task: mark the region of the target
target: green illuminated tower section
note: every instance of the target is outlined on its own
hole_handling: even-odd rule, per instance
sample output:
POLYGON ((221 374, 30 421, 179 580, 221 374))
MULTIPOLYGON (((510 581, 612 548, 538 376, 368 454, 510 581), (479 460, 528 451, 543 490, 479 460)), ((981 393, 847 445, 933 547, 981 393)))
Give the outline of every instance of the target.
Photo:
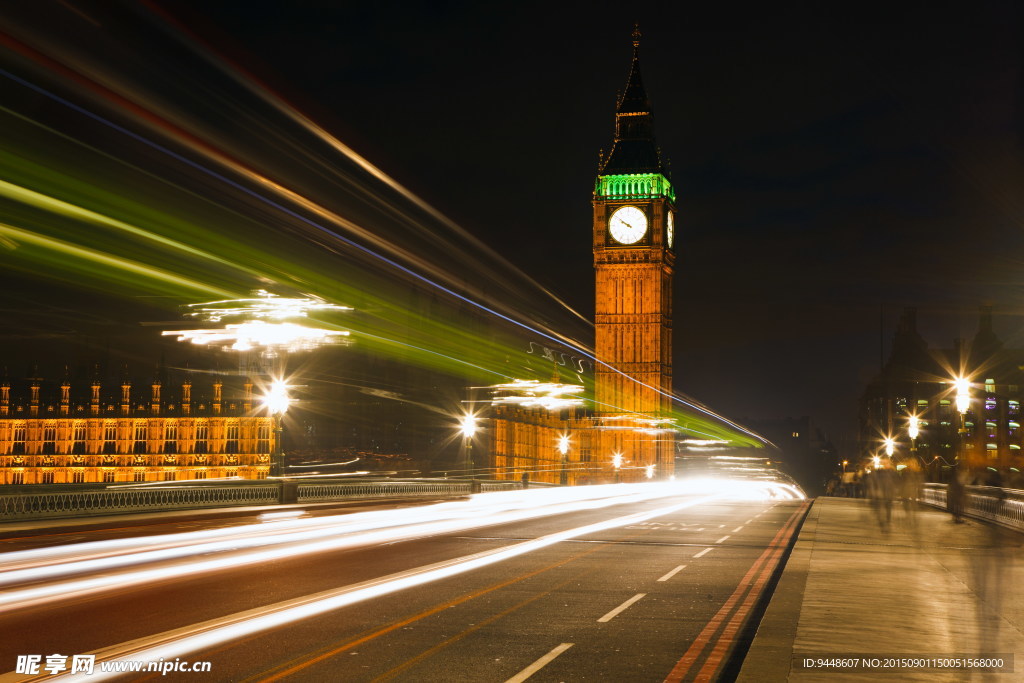
POLYGON ((634 29, 632 62, 627 84, 616 105, 614 143, 609 153, 602 156, 593 194, 593 250, 596 275, 595 348, 597 359, 595 394, 600 426, 596 459, 607 467, 617 453, 623 468, 615 476, 622 481, 642 479, 652 464, 659 479, 673 473, 674 443, 671 434, 650 428, 671 409, 672 373, 672 282, 675 230, 675 193, 665 170, 654 138, 651 108, 642 83, 639 59, 639 32, 634 29))

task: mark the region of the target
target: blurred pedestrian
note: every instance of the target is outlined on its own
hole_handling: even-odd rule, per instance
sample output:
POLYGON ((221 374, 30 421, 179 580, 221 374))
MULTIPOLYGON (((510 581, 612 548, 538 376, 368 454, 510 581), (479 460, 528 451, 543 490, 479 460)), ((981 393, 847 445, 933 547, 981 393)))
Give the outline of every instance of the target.
POLYGON ((871 502, 871 506, 874 512, 881 531, 887 533, 891 524, 893 499, 895 495, 895 473, 890 467, 880 466, 865 477, 867 492, 871 502))
POLYGON ((963 523, 963 513, 965 498, 965 490, 961 474, 958 468, 954 468, 952 472, 952 476, 947 487, 947 510, 952 514, 954 523, 963 523))
POLYGON ((923 476, 920 466, 915 460, 911 460, 899 473, 899 495, 902 501, 905 521, 911 528, 915 527, 917 506, 923 481, 923 476))

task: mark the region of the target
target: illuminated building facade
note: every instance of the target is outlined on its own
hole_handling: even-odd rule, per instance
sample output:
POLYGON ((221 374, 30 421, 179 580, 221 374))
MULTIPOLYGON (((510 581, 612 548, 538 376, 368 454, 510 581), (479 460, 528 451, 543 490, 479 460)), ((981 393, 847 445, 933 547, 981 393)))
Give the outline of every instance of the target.
POLYGON ((251 382, 243 383, 241 397, 226 399, 222 382, 213 381, 199 398, 188 380, 178 387, 173 398, 166 395, 162 383, 153 381, 145 398, 133 392, 133 385, 126 380, 116 387, 105 386, 96 379, 86 386, 74 387, 69 379, 58 385, 33 378, 18 387, 7 381, 0 383, 0 484, 118 483, 214 479, 222 477, 265 478, 268 474, 275 435, 272 417, 255 414, 251 382))
MULTIPOLYGON (((587 418, 569 420, 506 410, 495 422, 494 457, 499 471, 511 466, 540 474, 557 470, 562 458, 556 447, 560 434, 571 432, 578 443, 570 451, 570 476, 626 481, 643 479, 652 465, 660 478, 673 473, 675 453, 674 432, 659 428, 671 410, 672 378, 672 286, 675 228, 675 192, 655 141, 651 108, 642 82, 639 58, 639 32, 634 30, 632 61, 627 83, 617 102, 613 145, 608 153, 602 155, 593 193, 592 237, 596 290, 595 324, 594 413, 587 418)), ((558 482, 553 476, 540 480, 558 482)))
POLYGON ((996 477, 1018 479, 1024 466, 1021 402, 1024 398, 1024 349, 1007 349, 993 331, 991 306, 981 307, 977 332, 970 342, 958 342, 950 349, 930 349, 917 330, 915 310, 906 309, 894 337, 891 354, 881 372, 867 387, 860 404, 861 455, 867 461, 874 456, 884 454, 884 438, 893 437, 897 461, 913 457, 933 481, 948 479, 951 470, 959 461, 970 471, 973 480, 983 483, 996 477), (953 378, 961 374, 970 380, 970 400, 962 419, 957 407, 953 378), (909 434, 911 416, 917 417, 918 437, 911 441, 909 434))

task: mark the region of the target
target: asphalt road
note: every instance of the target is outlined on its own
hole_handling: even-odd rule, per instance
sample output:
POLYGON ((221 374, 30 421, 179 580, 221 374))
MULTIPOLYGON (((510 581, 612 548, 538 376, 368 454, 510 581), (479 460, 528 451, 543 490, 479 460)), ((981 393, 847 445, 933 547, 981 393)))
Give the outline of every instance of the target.
MULTIPOLYGON (((594 680, 638 681, 691 680, 699 674, 720 676, 740 636, 739 628, 750 613, 805 505, 801 502, 750 502, 680 497, 624 503, 489 525, 492 518, 476 511, 468 529, 434 530, 414 526, 402 539, 371 539, 355 547, 311 551, 296 540, 281 543, 281 556, 263 561, 231 560, 216 570, 186 573, 182 558, 155 563, 160 575, 93 592, 74 584, 41 604, 17 604, 0 613, 0 671, 13 672, 19 655, 100 653, 100 659, 209 662, 209 672, 130 674, 124 680, 237 681, 509 681, 571 681, 594 680)), ((5 551, 58 546, 62 543, 148 534, 149 544, 161 539, 159 524, 126 533, 126 526, 72 531, 61 543, 59 528, 4 542, 5 551)), ((245 527, 247 519, 237 516, 227 519, 176 521, 173 531, 245 527)), ((132 567, 76 571, 68 580, 129 576, 132 567)), ((31 576, 14 587, 27 590, 47 582, 31 576)), ((222 555, 201 550, 187 562, 208 561, 222 555)), ((38 680, 62 680, 41 670, 38 680)), ((33 679, 12 673, 10 680, 33 679)))

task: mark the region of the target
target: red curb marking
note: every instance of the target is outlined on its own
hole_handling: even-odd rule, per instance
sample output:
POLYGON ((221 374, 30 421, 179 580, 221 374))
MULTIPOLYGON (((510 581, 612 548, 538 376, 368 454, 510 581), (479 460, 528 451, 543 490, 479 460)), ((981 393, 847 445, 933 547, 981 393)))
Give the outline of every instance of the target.
POLYGON ((711 654, 697 676, 698 681, 711 680, 711 676, 720 665, 725 653, 733 643, 743 622, 778 563, 795 530, 797 521, 811 503, 805 502, 791 516, 741 580, 735 591, 701 632, 665 679, 665 683, 675 683, 681 681, 704 651, 723 622, 743 595, 749 591, 747 597, 720 635, 711 654))

